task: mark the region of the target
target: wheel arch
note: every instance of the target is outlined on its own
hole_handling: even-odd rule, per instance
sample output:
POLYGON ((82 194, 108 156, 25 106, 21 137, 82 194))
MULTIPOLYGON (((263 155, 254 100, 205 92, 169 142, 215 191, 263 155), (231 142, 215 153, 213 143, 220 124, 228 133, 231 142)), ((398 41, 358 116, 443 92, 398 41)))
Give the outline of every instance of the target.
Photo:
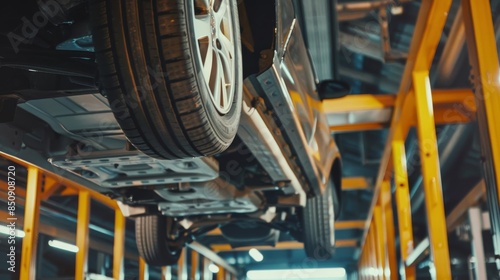
POLYGON ((266 61, 261 55, 261 51, 270 50, 274 51, 276 35, 275 29, 277 21, 276 8, 276 0, 243 0, 238 2, 241 35, 243 68, 243 73, 244 79, 250 75, 258 73, 268 66, 266 62, 272 63, 272 54, 270 60, 266 61))

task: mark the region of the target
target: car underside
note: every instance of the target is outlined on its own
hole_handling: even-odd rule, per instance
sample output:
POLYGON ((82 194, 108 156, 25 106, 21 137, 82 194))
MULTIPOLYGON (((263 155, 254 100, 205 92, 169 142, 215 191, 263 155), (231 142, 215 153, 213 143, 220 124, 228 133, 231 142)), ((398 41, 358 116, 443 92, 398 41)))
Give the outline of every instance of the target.
MULTIPOLYGON (((90 188, 116 199, 125 215, 137 218, 138 247, 143 235, 147 235, 152 225, 161 225, 162 229, 155 234, 171 236, 175 249, 218 226, 233 246, 260 244, 274 244, 282 231, 303 242, 306 230, 302 221, 319 214, 305 210, 306 202, 323 199, 320 193, 326 193, 334 207, 333 212, 338 214, 341 169, 338 151, 330 157, 328 166, 322 170, 318 168, 313 157, 304 146, 304 136, 292 107, 287 106, 288 91, 280 74, 280 62, 275 51, 277 6, 275 1, 240 1, 238 6, 241 35, 243 73, 241 115, 236 137, 224 151, 207 156, 188 156, 168 159, 146 152, 124 132, 123 125, 109 97, 109 87, 103 79, 102 69, 96 63, 96 57, 103 54, 96 50, 91 28, 92 14, 96 7, 84 0, 62 1, 46 0, 42 1, 20 1, 11 3, 11 7, 0 12, 2 22, 0 44, 0 116, 1 122, 0 149, 57 174, 70 177, 90 188)), ((151 79, 163 74, 151 69, 145 75, 151 79)), ((150 256, 151 264, 164 265, 150 256)), ((330 255, 329 248, 325 254, 317 254, 318 258, 330 255)), ((175 258, 178 251, 168 252, 175 258)))

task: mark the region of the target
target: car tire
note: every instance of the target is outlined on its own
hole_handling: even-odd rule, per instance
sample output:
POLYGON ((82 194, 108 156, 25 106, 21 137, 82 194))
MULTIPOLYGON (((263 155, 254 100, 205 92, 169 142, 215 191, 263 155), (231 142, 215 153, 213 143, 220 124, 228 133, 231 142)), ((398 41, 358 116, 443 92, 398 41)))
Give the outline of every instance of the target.
POLYGON ((177 263, 183 249, 183 244, 180 242, 176 242, 167 239, 169 231, 175 224, 172 218, 156 215, 152 215, 150 216, 141 216, 136 218, 135 224, 136 242, 139 254, 149 265, 160 266, 172 265, 177 263))
POLYGON ((334 218, 335 220, 333 197, 332 192, 334 191, 334 187, 331 181, 323 194, 307 199, 306 205, 303 209, 302 214, 302 229, 304 246, 307 257, 317 260, 327 260, 331 258, 335 244, 334 229, 334 218))
POLYGON ((89 5, 94 46, 99 73, 99 87, 108 100, 117 121, 129 141, 139 150, 153 157, 165 159, 172 159, 214 155, 223 152, 231 143, 236 135, 241 111, 242 95, 242 80, 241 51, 237 5, 235 0, 91 0, 89 5))

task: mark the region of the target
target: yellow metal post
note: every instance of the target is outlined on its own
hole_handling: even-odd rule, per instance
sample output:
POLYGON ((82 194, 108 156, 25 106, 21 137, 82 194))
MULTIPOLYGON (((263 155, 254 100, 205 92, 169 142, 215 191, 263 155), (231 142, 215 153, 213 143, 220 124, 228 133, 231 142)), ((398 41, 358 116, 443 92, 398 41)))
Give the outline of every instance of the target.
POLYGON ((361 250, 358 261, 358 275, 359 279, 363 280, 364 278, 364 251, 362 247, 361 250))
POLYGON ((77 222, 76 245, 78 247, 78 251, 76 254, 75 280, 82 280, 86 279, 87 272, 88 254, 89 229, 90 209, 90 193, 84 190, 80 190, 78 197, 78 211, 77 222))
MULTIPOLYGON (((368 258, 367 247, 364 248, 363 260, 363 264, 362 268, 363 272, 363 279, 369 279, 367 272, 369 267, 368 260, 368 258)), ((366 245, 368 243, 367 241, 366 245)))
POLYGON ((371 236, 369 233, 367 238, 368 238, 365 250, 366 250, 365 263, 365 279, 373 279, 373 275, 370 274, 371 271, 369 270, 372 268, 371 259, 372 258, 371 253, 371 236))
POLYGON ((365 270, 365 274, 364 278, 367 279, 371 279, 373 278, 369 273, 371 266, 370 259, 371 261, 370 250, 371 250, 370 245, 370 235, 368 235, 366 245, 364 251, 365 249, 365 266, 364 264, 365 270))
POLYGON ((187 280, 188 278, 186 263, 186 254, 187 248, 184 248, 182 251, 177 264, 177 275, 179 280, 187 280))
MULTIPOLYGON (((373 227, 372 225, 369 235, 370 240, 369 238, 368 264, 369 269, 368 272, 369 279, 378 279, 378 275, 375 273, 376 261, 375 257, 376 257, 374 244, 373 233, 373 227)), ((373 224, 373 219, 372 222, 373 224)))
POLYGON ((382 208, 379 203, 374 210, 374 229, 375 251, 374 250, 376 261, 376 268, 378 279, 385 279, 384 275, 385 261, 385 240, 382 214, 383 216, 382 208))
POLYGON ((362 250, 363 258, 363 267, 365 272, 364 273, 364 279, 369 279, 368 274, 368 270, 370 266, 370 257, 369 253, 370 247, 370 232, 369 229, 366 238, 366 240, 363 246, 363 252, 362 250))
POLYGON ((60 181, 53 177, 48 175, 49 174, 44 174, 43 187, 41 191, 41 201, 48 199, 52 194, 63 187, 60 182, 60 181))
MULTIPOLYGON (((463 0, 462 5, 467 36, 467 46, 469 50, 469 55, 474 74, 473 78, 478 112, 479 125, 484 124, 489 138, 484 140, 489 140, 491 155, 491 164, 494 171, 494 177, 498 186, 500 179, 500 144, 500 76, 498 52, 497 50, 494 26, 491 16, 490 0, 463 0)), ((497 196, 500 201, 500 193, 497 189, 497 196)))
MULTIPOLYGON (((369 239, 368 240, 368 253, 369 259, 368 264, 370 273, 371 271, 375 272, 377 260, 376 259, 376 251, 374 233, 374 219, 372 218, 371 224, 368 235, 369 239)), ((369 275, 376 279, 378 278, 376 274, 369 275)))
POLYGON ((217 274, 217 280, 225 280, 225 269, 223 267, 219 267, 219 272, 217 274))
MULTIPOLYGON (((412 73, 416 70, 429 70, 444 27, 451 4, 451 0, 428 0, 421 3, 418 17, 413 34, 412 43, 409 51, 407 60, 396 99, 391 120, 391 128, 389 132, 381 161, 377 178, 373 192, 374 196, 369 210, 367 222, 371 221, 382 182, 390 177, 391 173, 390 163, 391 147, 394 134, 394 127, 397 123, 407 119, 413 119, 412 111, 404 109, 406 104, 413 103, 410 99, 411 92, 412 73)), ((368 226, 366 226, 362 243, 365 243, 368 226)))
POLYGON ((364 247, 360 248, 361 251, 360 252, 358 262, 358 274, 360 279, 363 280, 364 278, 364 274, 365 256, 365 252, 364 247))
POLYGON ((369 231, 367 238, 367 245, 365 249, 366 250, 365 263, 365 278, 368 279, 373 279, 373 277, 370 273, 370 269, 372 268, 372 264, 371 262, 372 258, 371 253, 372 248, 371 247, 371 235, 369 231))
POLYGON ((381 187, 381 197, 380 197, 382 208, 383 216, 383 224, 385 227, 385 236, 384 236, 386 244, 386 261, 384 269, 384 273, 385 279, 397 280, 398 278, 396 257, 394 225, 393 211, 392 207, 391 192, 391 186, 390 181, 384 181, 381 187))
POLYGON ((38 168, 34 167, 28 167, 27 184, 24 219, 24 225, 23 229, 25 233, 22 244, 22 249, 20 273, 20 279, 34 280, 36 276, 35 265, 36 267, 36 255, 38 236, 39 215, 40 201, 40 190, 39 186, 41 174, 38 168))
POLYGON ((140 257, 139 260, 139 280, 149 280, 149 272, 148 265, 142 257, 140 257))
MULTIPOLYGON (((480 132, 484 174, 487 191, 488 204, 490 210, 491 230, 493 237, 495 255, 500 255, 500 140, 500 77, 499 62, 494 25, 491 15, 490 0, 462 0, 462 8, 470 63, 472 67, 473 80, 475 91, 478 124, 480 132)), ((500 269, 500 260, 497 259, 497 268, 500 269)))
MULTIPOLYGON (((394 171, 394 181, 396 186, 395 195, 400 241, 400 247, 401 257, 404 262, 414 247, 412 223, 409 188, 406 161, 405 143, 400 123, 398 122, 395 128, 395 132, 392 144, 393 165, 394 171)), ((415 279, 415 267, 405 267, 403 278, 410 280, 415 279)))
POLYGON ((114 235, 113 258, 113 279, 124 279, 124 254, 125 234, 126 220, 118 207, 115 211, 115 218, 114 235))
POLYGON ((445 212, 444 207, 441 183, 441 178, 434 119, 433 112, 431 90, 428 71, 415 71, 413 74, 413 86, 415 94, 415 100, 417 115, 417 127, 420 150, 420 156, 422 164, 422 173, 427 215, 428 229, 431 246, 432 259, 434 266, 430 268, 431 274, 437 279, 451 279, 451 275, 445 212))
POLYGON ((199 262, 199 254, 195 250, 191 250, 191 274, 190 279, 195 280, 196 280, 200 279, 199 262))

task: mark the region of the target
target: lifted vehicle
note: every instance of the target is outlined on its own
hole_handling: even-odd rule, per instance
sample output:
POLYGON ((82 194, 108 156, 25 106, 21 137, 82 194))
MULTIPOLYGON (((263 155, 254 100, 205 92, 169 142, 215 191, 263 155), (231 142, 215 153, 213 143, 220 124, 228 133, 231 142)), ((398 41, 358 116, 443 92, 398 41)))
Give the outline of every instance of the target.
POLYGON ((295 13, 292 0, 144 0, 50 0, 13 2, 11 9, 1 11, 0 68, 0 115, 5 123, 0 125, 5 134, 0 137, 0 150, 66 176, 117 200, 124 214, 136 218, 136 236, 139 253, 151 265, 166 265, 176 263, 185 242, 218 227, 233 246, 275 244, 282 230, 304 243, 307 256, 317 259, 330 258, 334 244, 334 218, 339 211, 341 172, 340 157, 321 107, 321 99, 344 96, 348 89, 336 81, 317 82, 295 13))

